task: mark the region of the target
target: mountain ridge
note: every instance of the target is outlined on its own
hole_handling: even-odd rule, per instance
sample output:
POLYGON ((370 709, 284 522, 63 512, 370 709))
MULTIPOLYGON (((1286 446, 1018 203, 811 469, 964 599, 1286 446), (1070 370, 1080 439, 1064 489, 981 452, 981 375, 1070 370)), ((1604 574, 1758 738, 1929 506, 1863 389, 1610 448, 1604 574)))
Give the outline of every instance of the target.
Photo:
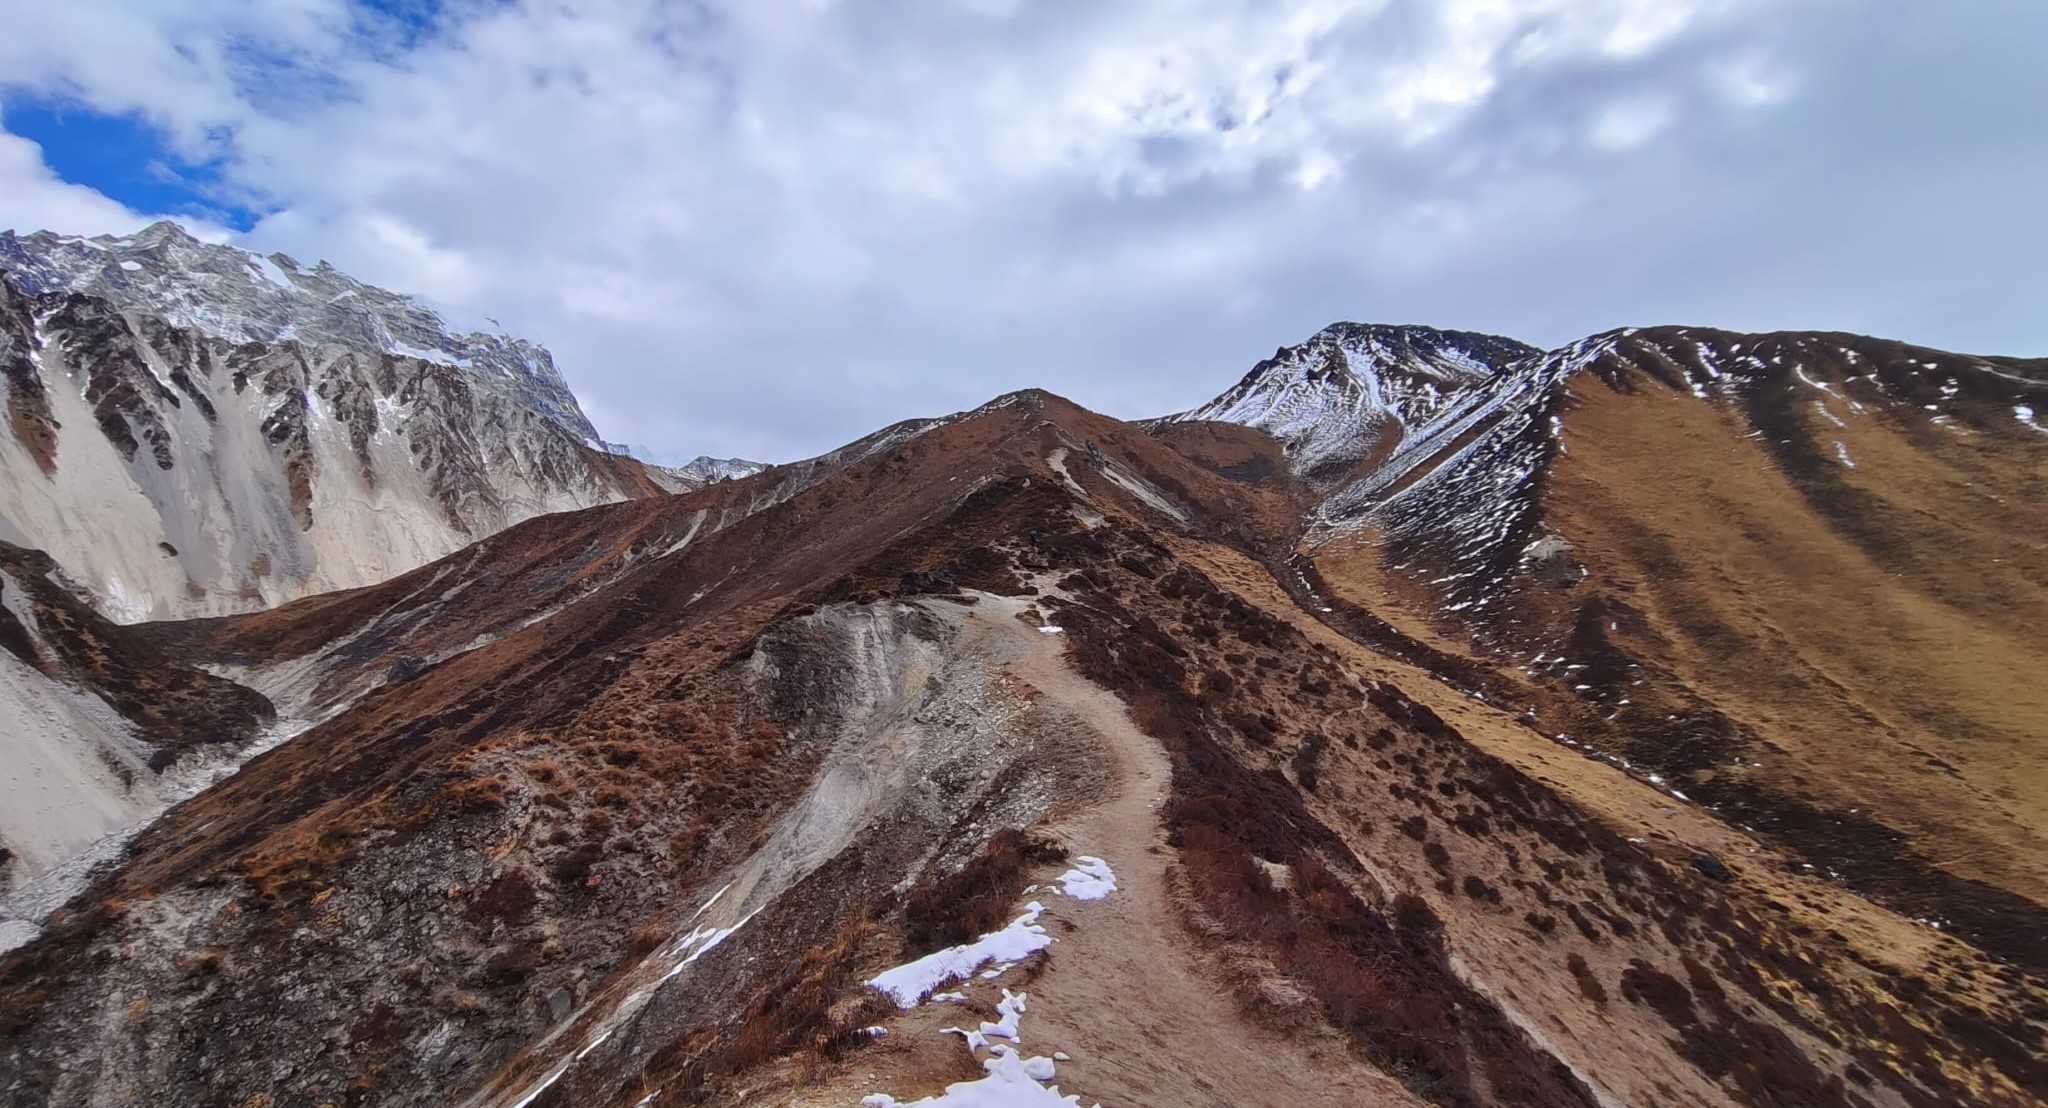
POLYGON ((746 471, 752 463, 700 459, 696 469, 650 466, 604 448, 545 349, 511 336, 450 333, 437 315, 411 299, 354 280, 324 263, 307 271, 288 258, 201 243, 172 223, 124 237, 0 233, 0 372, 6 379, 9 434, 0 438, 0 539, 45 550, 95 595, 102 612, 127 621, 222 614, 384 579, 534 514, 689 488, 746 471))
MULTIPOLYGON (((1828 824, 1851 813, 1819 796, 1802 823, 1789 795, 1712 807, 1731 752, 1801 776, 1783 732, 1677 770, 1647 755, 1686 747, 1625 713, 1626 733, 1593 726, 1625 697, 1662 701, 1698 676, 1587 617, 1657 625, 1643 584, 1632 601, 1585 515, 1556 573, 1518 568, 1492 605, 1454 610, 1428 587, 1454 546, 1418 581, 1386 576, 1385 547, 1336 548, 1317 511, 1329 492, 1302 482, 1270 435, 1210 420, 1138 428, 1031 389, 956 415, 889 427, 817 460, 685 493, 539 517, 384 584, 244 615, 142 629, 167 652, 236 665, 253 688, 319 723, 147 830, 124 865, 1 967, 0 1089, 79 1104, 149 1086, 171 1104, 332 1096, 349 1087, 384 1103, 640 1104, 648 1099, 852 1104, 882 1087, 911 1096, 977 1075, 986 1050, 941 1034, 944 1025, 1014 1016, 1028 987, 1035 1049, 1060 1049, 1060 1087, 1117 1104, 1198 1102, 1242 1071, 1282 1083, 1345 1076, 1355 1100, 1392 1105, 2036 1103, 2042 907, 2019 896, 1933 927, 1912 918, 1929 889, 1819 870, 1873 844, 1828 824), (998 927, 1020 910, 1071 940, 905 1010, 862 983, 931 949, 909 939, 915 911, 946 921, 972 904, 998 927), (1097 856, 1120 877, 1123 919, 1025 887, 1057 880, 1057 851, 1097 856), (1479 649, 1518 620, 1567 640, 1556 668, 1479 649), (1207 1019, 1242 1020, 1205 1039, 1147 1004, 1168 978, 1207 1019), (152 1001, 89 1070, 70 1046, 142 995, 152 1001), (176 1027, 222 1027, 201 1073, 176 1027)), ((1745 441, 1735 409, 1593 342, 1547 363, 1577 365, 1521 416, 1546 441, 1561 414, 1542 489, 1584 486, 1599 452, 1572 440, 1578 421, 1619 442, 1660 414, 1697 424, 1705 459, 1745 441)), ((1907 827, 1887 847, 1902 869, 1927 867, 1928 829, 1907 827)), ((1688 726, 1741 709, 1702 684, 1688 726)), ((1971 448, 2034 448, 2018 422, 1971 448)), ((1488 455, 1447 450, 1418 479, 1488 455)), ((1900 774, 1900 803, 1927 781, 1900 774)))
POLYGON ((332 344, 481 368, 513 382, 519 401, 549 417, 588 444, 600 441, 546 348, 506 334, 452 333, 438 314, 412 298, 357 281, 322 259, 309 271, 285 254, 260 255, 231 245, 202 243, 174 222, 163 219, 132 235, 69 236, 43 230, 25 236, 0 231, 0 268, 10 269, 22 291, 32 295, 61 291, 88 293, 123 309, 148 311, 175 327, 194 329, 234 343, 272 343, 295 338, 309 345, 332 344))
MULTIPOLYGON (((2039 1104, 2048 1017, 2048 811, 2027 786, 2048 780, 2048 702, 2027 675, 2048 666, 2048 445, 2031 413, 2048 401, 2048 364, 1956 355, 1854 336, 1620 328, 1547 352, 1493 335, 1338 323, 1262 362, 1207 406, 1133 425, 1029 388, 950 415, 901 421, 811 459, 749 473, 708 458, 685 488, 491 388, 498 372, 293 337, 234 344, 83 291, 0 288, 14 466, 34 481, 77 471, 66 438, 96 427, 113 471, 181 476, 208 427, 261 453, 207 452, 214 476, 277 471, 271 510, 293 528, 507 446, 546 473, 605 464, 645 493, 484 524, 383 580, 202 618, 119 627, 79 610, 47 557, 0 544, 0 674, 50 704, 134 705, 136 676, 163 664, 164 713, 104 729, 52 717, 48 747, 78 763, 156 733, 169 770, 191 759, 172 740, 218 699, 237 732, 207 755, 240 769, 136 830, 61 908, 12 902, 0 972, 0 1095, 42 1103, 461 1103, 486 1108, 753 1102, 887 1104, 976 1079, 1121 1104, 1247 1102, 1475 1106, 2039 1104), (905 998, 878 984, 1006 933, 1030 948, 905 998), (329 499, 291 497, 294 450, 329 499), (458 434, 402 435, 401 408, 458 434), (1012 1051, 1027 998, 1036 1058, 1012 1051)), ((445 515, 494 503, 494 486, 461 480, 417 498, 445 515)), ((85 802, 120 791, 106 775, 61 787, 85 802)))

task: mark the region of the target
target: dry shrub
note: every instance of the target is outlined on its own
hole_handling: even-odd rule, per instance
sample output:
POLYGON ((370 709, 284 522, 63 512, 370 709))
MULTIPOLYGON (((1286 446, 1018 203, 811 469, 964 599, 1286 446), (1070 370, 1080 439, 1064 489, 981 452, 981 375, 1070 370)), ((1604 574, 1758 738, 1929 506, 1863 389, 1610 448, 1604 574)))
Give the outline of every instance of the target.
POLYGON ((465 918, 476 924, 495 919, 514 925, 525 923, 538 899, 532 878, 525 870, 514 868, 506 871, 478 894, 465 911, 465 918))
POLYGON ((444 787, 443 794, 446 802, 454 811, 467 813, 503 810, 509 803, 511 791, 510 782, 502 772, 488 775, 454 783, 444 787))
POLYGON ((599 848, 587 845, 575 848, 563 854, 549 864, 549 874, 556 883, 565 887, 579 887, 585 884, 593 866, 603 858, 603 852, 599 848))
POLYGON ((1597 1004, 1605 1005, 1608 998, 1605 988, 1591 970, 1589 965, 1583 955, 1573 951, 1567 958, 1567 967, 1573 975, 1583 995, 1597 1004))
POLYGON ((497 953, 487 960, 481 970, 480 979, 486 987, 505 987, 515 985, 529 977, 538 968, 540 960, 538 950, 530 944, 520 944, 497 953))
POLYGON ((1320 778, 1319 760, 1328 746, 1327 738, 1319 734, 1312 734, 1305 738, 1293 756, 1292 763, 1297 779, 1303 788, 1311 792, 1317 791, 1320 778))
POLYGON ((650 1056, 642 1068, 641 1087, 659 1089, 679 1103, 699 1103, 712 1098, 734 1078, 768 1062, 806 1052, 815 1059, 834 1060, 868 1039, 862 1029, 887 1015, 894 1007, 882 993, 867 990, 850 1004, 841 1001, 857 984, 860 949, 875 928, 864 912, 842 925, 829 946, 812 947, 755 991, 739 1019, 726 1027, 695 1026, 650 1056))
POLYGON ((1469 897, 1497 905, 1501 902, 1501 894, 1487 882, 1476 875, 1467 875, 1462 882, 1462 890, 1469 897))
POLYGON ((552 759, 543 759, 527 764, 524 768, 526 775, 537 783, 549 786, 562 786, 570 783, 566 772, 559 762, 552 759))
POLYGON ((906 944, 913 957, 968 941, 1008 923, 1008 913, 1026 885, 1025 875, 1029 865, 1064 862, 1068 853, 1056 844, 1007 827, 994 834, 979 853, 957 872, 939 879, 922 882, 907 898, 904 911, 906 944))

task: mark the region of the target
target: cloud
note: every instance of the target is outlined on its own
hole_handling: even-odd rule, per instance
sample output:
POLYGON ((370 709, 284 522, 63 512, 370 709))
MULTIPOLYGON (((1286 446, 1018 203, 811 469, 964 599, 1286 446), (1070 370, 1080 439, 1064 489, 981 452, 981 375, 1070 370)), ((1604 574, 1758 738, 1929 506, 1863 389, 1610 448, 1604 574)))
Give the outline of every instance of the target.
POLYGON ((1677 113, 1669 100, 1653 97, 1611 104, 1602 109, 1592 127, 1590 137, 1594 146, 1611 151, 1629 150, 1644 145, 1673 124, 1677 113))
MULTIPOLYGON (((1995 351, 2039 349, 2042 279, 2018 260, 2048 245, 2030 199, 2048 156, 2018 140, 2048 90, 2022 45, 2045 19, 2014 5, 2004 27, 1930 5, 1909 12, 1824 0, 1228 0, 897 5, 873 0, 451 2, 402 20, 335 0, 80 2, 38 7, 0 51, 0 84, 69 96, 105 112, 143 111, 267 213, 242 239, 423 295, 467 322, 487 315, 551 345, 606 436, 675 451, 787 458, 822 450, 894 419, 967 407, 1006 389, 1039 384, 1125 417, 1152 414, 1205 400, 1263 354, 1340 317, 1482 327, 1549 344, 1620 324, 1675 320, 1749 326, 1842 326, 1995 351)), ((5 191, 0 218, 31 209, 5 191)))
POLYGON ((44 228, 70 234, 126 233, 146 225, 148 220, 90 188, 61 181, 46 165, 37 143, 0 131, 0 195, 6 198, 0 213, 0 224, 25 232, 44 228))

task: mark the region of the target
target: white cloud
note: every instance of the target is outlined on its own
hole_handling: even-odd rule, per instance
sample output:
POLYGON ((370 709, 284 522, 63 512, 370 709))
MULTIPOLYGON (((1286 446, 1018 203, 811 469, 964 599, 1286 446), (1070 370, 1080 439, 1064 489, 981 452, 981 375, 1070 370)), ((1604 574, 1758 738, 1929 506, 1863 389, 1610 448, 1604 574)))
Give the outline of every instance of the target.
POLYGON ((1710 80, 1720 95, 1730 103, 1749 108, 1762 108, 1784 103, 1797 94, 1797 79, 1780 66, 1760 54, 1751 53, 1717 61, 1710 69, 1710 80))
MULTIPOLYGON (((1729 0, 1204 0, 1060 6, 981 0, 914 8, 872 0, 764 0, 708 8, 643 0, 539 0, 449 8, 451 21, 412 45, 338 1, 78 0, 33 8, 0 46, 0 82, 71 93, 105 110, 147 109, 187 142, 228 151, 227 176, 277 208, 246 239, 429 297, 468 321, 488 314, 552 346, 608 435, 675 451, 789 456, 822 449, 895 418, 970 405, 1004 389, 1040 383, 1128 416, 1199 401, 1261 354, 1336 317, 1394 318, 1508 330, 1539 343, 1722 303, 1726 322, 1841 323, 1843 318, 1779 319, 1787 298, 1753 290, 1735 262, 1703 272, 1696 238, 1786 218, 1862 178, 1830 112, 1875 112, 1861 86, 1878 58, 1906 57, 1914 39, 1835 46, 1820 4, 1729 0), (1789 184, 1778 177, 1786 149, 1839 157, 1789 184), (1598 255, 1617 240, 1661 276, 1654 282, 1598 255), (264 57, 293 60, 286 83, 264 57)), ((1823 239, 1785 235, 1819 257, 1823 239)))
POLYGON ((1658 136, 1675 122, 1676 110, 1667 98, 1649 97, 1610 104, 1601 109, 1591 128, 1590 139, 1595 146, 1607 151, 1625 151, 1641 146, 1658 136))
POLYGON ((148 220, 92 189, 63 182, 45 165, 40 146, 28 140, 0 131, 0 229, 14 229, 23 232, 46 229, 72 234, 126 233, 147 224, 148 220))

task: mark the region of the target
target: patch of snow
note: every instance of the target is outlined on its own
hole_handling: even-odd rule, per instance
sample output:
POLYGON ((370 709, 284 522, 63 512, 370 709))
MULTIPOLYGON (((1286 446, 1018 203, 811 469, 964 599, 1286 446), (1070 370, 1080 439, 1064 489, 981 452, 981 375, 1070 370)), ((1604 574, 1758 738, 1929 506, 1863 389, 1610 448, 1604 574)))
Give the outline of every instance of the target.
POLYGON ((139 272, 143 267, 138 263, 125 260, 119 263, 121 269, 130 272, 139 272))
POLYGON ((1060 1094, 1056 1086, 1046 1084, 1056 1075, 1053 1060, 1045 1057, 1024 1058, 1009 1046, 995 1046, 983 1064, 987 1076, 975 1081, 954 1083, 938 1096, 904 1103, 886 1094, 872 1094, 861 1099, 862 1108, 1078 1108, 1078 1096, 1060 1094))
POLYGON ((1026 1006, 1026 995, 1013 993, 1006 988, 998 1005, 999 1020, 994 1022, 982 1021, 977 1029, 945 1028, 942 1033, 962 1034, 970 1051, 983 1050, 989 1048, 988 1038, 993 1037, 1005 1038, 1014 1043, 1021 1043, 1018 1024, 1026 1006))
POLYGON ((1001 930, 985 934, 974 942, 944 949, 884 972, 869 981, 869 985, 888 994, 904 1009, 915 1007, 924 997, 939 986, 971 975, 989 962, 1014 963, 1045 948, 1054 940, 1037 921, 1044 909, 1041 903, 1032 901, 1022 914, 1001 930))
POLYGON ((1837 395, 1830 386, 1813 378, 1806 373, 1803 367, 1795 366, 1793 370, 1800 381, 1831 396, 1837 395))
POLYGON ((1833 443, 1836 455, 1841 464, 1849 468, 1856 468, 1856 464, 1851 457, 1845 445, 1838 440, 1833 443))
POLYGON ((2021 423, 2038 432, 2048 433, 2048 427, 2044 427, 2036 422, 2034 409, 2030 406, 2025 404, 2016 404, 2013 408, 2014 415, 2021 423))
POLYGON ((1065 629, 1061 626, 1055 625, 1045 625, 1038 628, 1041 633, 1052 634, 1062 633, 1065 629))
POLYGON ((449 354, 443 350, 418 347, 394 338, 389 344, 392 353, 449 366, 466 366, 470 364, 470 359, 449 354))
POLYGON ((666 557, 679 553, 686 548, 695 537, 708 514, 708 509, 699 509, 693 516, 688 530, 683 536, 661 552, 657 557, 666 557))
POLYGON ((1114 872, 1103 859, 1092 856, 1081 856, 1077 861, 1077 865, 1060 876, 1063 894, 1078 900, 1099 900, 1117 889, 1114 872))
POLYGON ((287 272, 279 265, 266 256, 250 254, 247 259, 251 267, 260 278, 284 290, 290 290, 294 287, 287 272))
POLYGON ((1048 464, 1071 490, 1078 494, 1086 495, 1086 491, 1075 479, 1065 464, 1067 449, 1062 446, 1052 451, 1046 458, 1048 464))

